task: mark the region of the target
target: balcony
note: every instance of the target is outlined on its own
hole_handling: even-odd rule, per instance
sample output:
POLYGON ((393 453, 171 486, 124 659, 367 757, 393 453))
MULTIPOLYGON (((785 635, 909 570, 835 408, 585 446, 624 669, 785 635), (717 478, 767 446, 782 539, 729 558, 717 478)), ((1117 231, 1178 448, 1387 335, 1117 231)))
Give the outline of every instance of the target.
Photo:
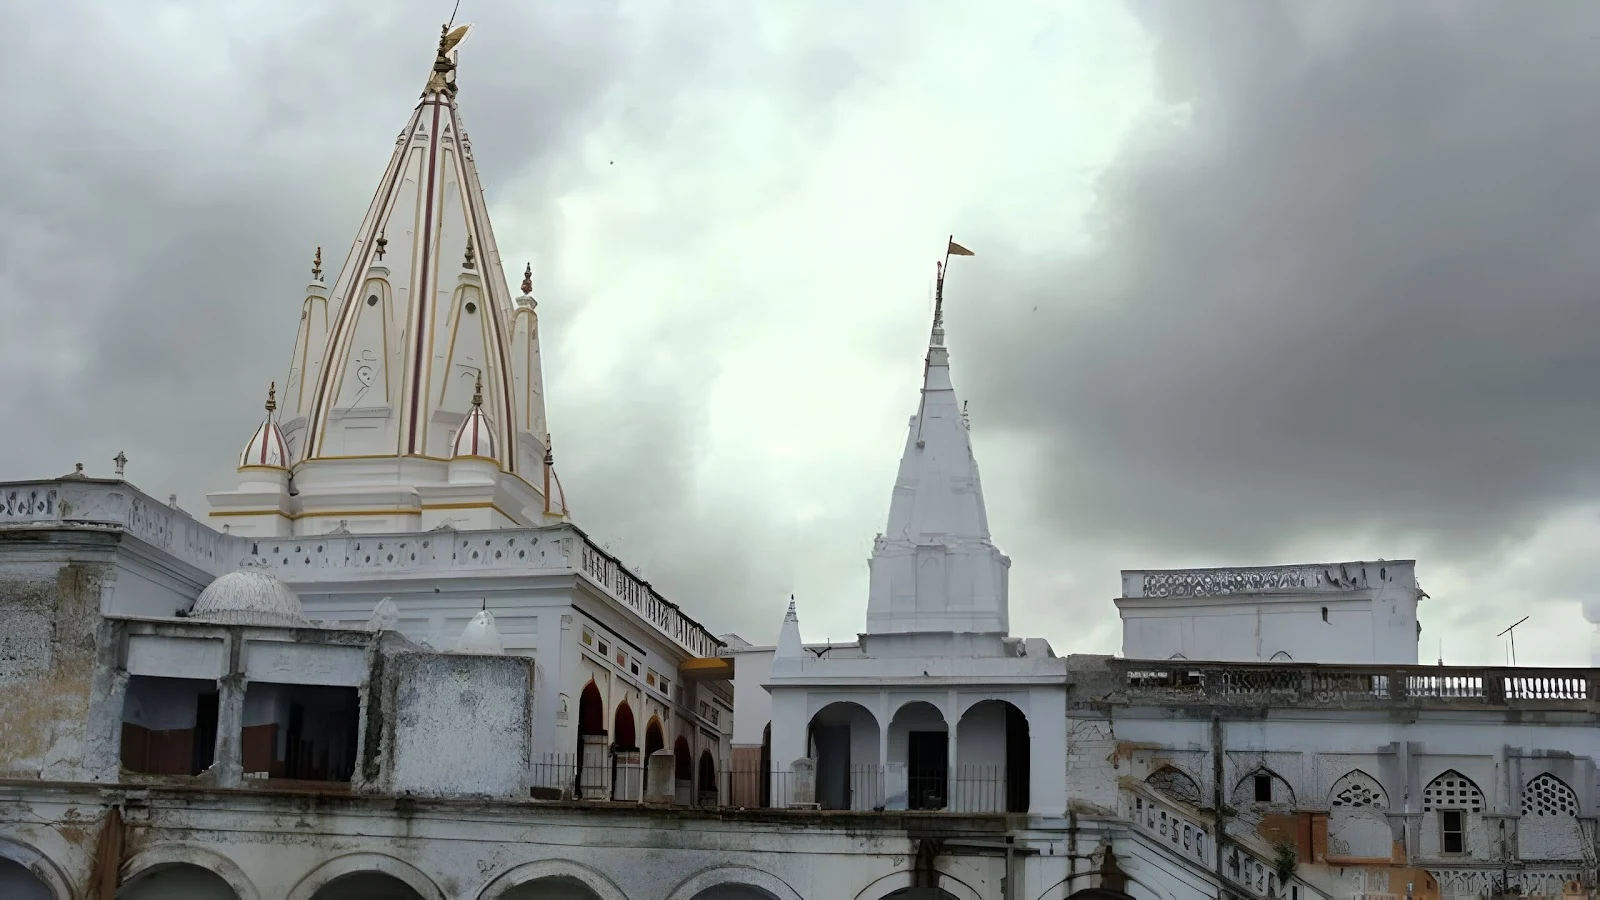
POLYGON ((1214 663, 1179 660, 1127 660, 1106 658, 1103 678, 1085 671, 1079 682, 1085 701, 1120 705, 1360 708, 1559 710, 1593 714, 1600 711, 1600 669, 1409 666, 1363 666, 1255 663, 1214 663))

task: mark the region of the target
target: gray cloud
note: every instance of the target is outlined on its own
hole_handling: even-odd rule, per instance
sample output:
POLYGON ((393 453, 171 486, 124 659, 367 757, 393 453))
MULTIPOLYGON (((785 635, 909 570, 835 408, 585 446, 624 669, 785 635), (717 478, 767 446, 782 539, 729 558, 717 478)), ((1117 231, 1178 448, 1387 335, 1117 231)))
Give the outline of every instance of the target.
POLYGON ((1600 282, 1594 271, 1600 166, 1590 149, 1600 136, 1599 12, 1572 5, 1532 15, 1497 4, 1170 4, 1136 5, 1155 40, 1169 98, 1184 107, 1148 127, 1103 176, 1094 247, 1076 256, 1037 259, 1021 271, 981 270, 993 311, 971 317, 983 368, 968 379, 988 418, 1051 446, 1040 515, 1065 534, 1086 527, 1157 554, 1261 562, 1309 535, 1372 534, 1374 549, 1422 547, 1444 557, 1470 554, 1525 534, 1554 508, 1596 494, 1600 384, 1600 282))
MULTIPOLYGON (((1161 107, 1116 139, 1117 84, 1080 106, 1095 72, 1134 83, 1144 45, 1120 38, 1119 13, 897 2, 855 11, 720 3, 595 3, 469 8, 481 28, 462 52, 462 103, 508 268, 535 261, 555 449, 579 522, 708 626, 771 640, 787 592, 798 590, 809 637, 842 637, 860 626, 871 537, 882 525, 926 326, 921 245, 953 229, 980 253, 953 276, 950 319, 957 387, 970 399, 996 539, 1013 555, 1014 630, 1048 635, 1060 650, 1114 650, 1118 567, 1279 562, 1286 556, 1417 555, 1438 603, 1424 609, 1428 637, 1446 633, 1453 657, 1493 658, 1498 645, 1472 635, 1505 604, 1540 603, 1552 636, 1569 628, 1591 576, 1577 532, 1597 491, 1595 243, 1598 15, 1576 5, 1528 11, 1487 3, 1132 3, 1159 76, 1161 107), (1086 246, 1060 244, 1089 177, 1098 178, 1086 246), (1103 173, 1078 148, 1121 141, 1103 173)), ((181 3, 164 17, 78 0, 49 8, 0 68, 19 91, 1 164, 18 173, 0 210, 0 310, 8 336, 0 477, 60 474, 80 459, 101 474, 124 448, 137 485, 203 513, 203 492, 228 486, 267 379, 282 378, 313 246, 336 268, 427 70, 438 9, 181 3)))

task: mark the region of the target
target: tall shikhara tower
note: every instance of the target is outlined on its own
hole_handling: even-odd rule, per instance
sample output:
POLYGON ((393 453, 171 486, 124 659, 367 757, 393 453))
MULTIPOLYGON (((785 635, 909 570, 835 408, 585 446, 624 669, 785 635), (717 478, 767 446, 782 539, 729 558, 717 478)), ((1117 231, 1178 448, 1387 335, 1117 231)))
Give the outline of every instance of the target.
POLYGON ((485 528, 540 524, 565 517, 565 503, 555 474, 545 414, 536 307, 529 270, 515 298, 507 285, 468 138, 456 103, 455 54, 467 26, 442 35, 427 86, 404 128, 340 272, 330 285, 323 278, 319 248, 276 420, 271 409, 259 432, 280 432, 288 457, 242 456, 238 488, 210 495, 212 520, 238 533, 267 536, 310 535, 341 529, 365 533, 417 531, 436 527, 485 528), (472 441, 457 441, 464 428, 472 430, 472 441))

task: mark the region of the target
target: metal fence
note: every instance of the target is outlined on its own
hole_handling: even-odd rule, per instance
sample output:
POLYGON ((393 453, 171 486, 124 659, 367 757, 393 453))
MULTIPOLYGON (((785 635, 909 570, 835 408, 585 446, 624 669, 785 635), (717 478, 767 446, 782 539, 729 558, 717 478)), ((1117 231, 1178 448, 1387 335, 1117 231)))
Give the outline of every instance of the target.
MULTIPOLYGON (((670 803, 685 806, 755 808, 811 808, 867 812, 888 809, 906 809, 975 814, 993 814, 1026 809, 1026 784, 1001 765, 965 765, 918 770, 877 765, 830 766, 825 763, 811 772, 796 773, 793 769, 720 767, 711 772, 690 768, 674 767, 670 803)), ((532 793, 537 799, 584 800, 643 803, 648 799, 648 771, 641 754, 624 750, 601 755, 552 754, 539 758, 531 768, 532 793)))

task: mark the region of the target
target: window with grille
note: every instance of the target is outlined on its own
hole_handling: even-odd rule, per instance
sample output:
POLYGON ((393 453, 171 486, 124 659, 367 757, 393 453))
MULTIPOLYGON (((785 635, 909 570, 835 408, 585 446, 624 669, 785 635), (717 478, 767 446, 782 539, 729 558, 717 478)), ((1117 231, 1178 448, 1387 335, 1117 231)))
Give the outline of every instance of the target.
POLYGON ((1548 773, 1543 773, 1528 783, 1523 792, 1522 799, 1522 816, 1569 816, 1576 817, 1579 813, 1576 795, 1563 781, 1548 773))
POLYGON ((1482 811, 1484 804, 1484 798, 1477 785, 1470 779, 1452 769, 1443 773, 1429 783, 1424 792, 1423 803, 1424 811, 1451 809, 1461 809, 1476 813, 1482 811))
POLYGON ((1146 779, 1147 783, 1161 793, 1173 799, 1199 806, 1201 799, 1198 785, 1190 776, 1171 766, 1166 766, 1154 773, 1146 779))

